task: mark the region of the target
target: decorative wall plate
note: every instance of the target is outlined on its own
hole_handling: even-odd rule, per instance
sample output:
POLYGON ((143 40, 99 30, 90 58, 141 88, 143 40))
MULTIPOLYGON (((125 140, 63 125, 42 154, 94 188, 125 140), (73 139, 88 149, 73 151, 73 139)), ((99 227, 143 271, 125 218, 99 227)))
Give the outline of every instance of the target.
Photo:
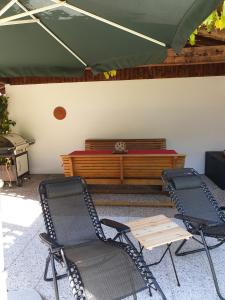
POLYGON ((65 108, 64 108, 60 106, 59 106, 55 108, 53 112, 54 117, 58 120, 63 120, 66 116, 66 112, 65 108))

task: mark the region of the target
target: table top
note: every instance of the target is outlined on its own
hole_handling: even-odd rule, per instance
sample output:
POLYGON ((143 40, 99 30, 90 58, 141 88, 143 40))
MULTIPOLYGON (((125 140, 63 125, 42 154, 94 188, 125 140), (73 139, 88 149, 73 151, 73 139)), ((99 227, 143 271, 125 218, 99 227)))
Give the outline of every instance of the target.
POLYGON ((125 223, 128 227, 129 226, 133 235, 140 243, 146 249, 150 250, 156 247, 167 244, 177 241, 185 239, 189 239, 192 235, 187 231, 169 218, 164 215, 158 215, 156 216, 144 218, 129 222, 125 223))

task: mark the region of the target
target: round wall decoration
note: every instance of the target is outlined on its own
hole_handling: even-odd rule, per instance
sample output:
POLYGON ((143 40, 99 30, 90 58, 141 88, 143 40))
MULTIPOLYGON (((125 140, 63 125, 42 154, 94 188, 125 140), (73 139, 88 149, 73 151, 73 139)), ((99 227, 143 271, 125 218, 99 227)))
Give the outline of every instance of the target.
POLYGON ((66 116, 66 112, 65 108, 59 106, 55 108, 53 113, 54 117, 58 120, 63 120, 66 116))

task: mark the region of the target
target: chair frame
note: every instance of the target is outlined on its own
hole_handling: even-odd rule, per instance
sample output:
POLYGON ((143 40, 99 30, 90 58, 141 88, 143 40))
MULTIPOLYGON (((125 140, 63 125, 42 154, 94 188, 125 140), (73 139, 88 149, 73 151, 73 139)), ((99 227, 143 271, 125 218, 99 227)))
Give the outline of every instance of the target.
MULTIPOLYGON (((144 246, 141 245, 139 241, 138 242, 138 247, 136 247, 130 239, 127 234, 128 233, 130 232, 130 228, 127 226, 123 224, 122 224, 124 228, 123 230, 118 230, 117 228, 117 233, 113 239, 114 240, 116 241, 117 239, 122 242, 125 240, 125 241, 137 250, 139 254, 143 255, 144 246)), ((157 265, 161 263, 165 256, 167 252, 169 252, 169 256, 172 264, 173 269, 177 283, 178 286, 180 286, 180 282, 178 276, 175 264, 173 258, 171 250, 172 241, 171 243, 166 244, 166 248, 160 258, 155 262, 147 265, 149 267, 157 265)), ((112 221, 107 219, 103 219, 101 220, 102 224, 107 225, 112 221)))
MULTIPOLYGON (((166 176, 166 169, 163 173, 162 178, 164 185, 167 189, 172 200, 175 204, 176 208, 179 213, 174 216, 177 219, 182 220, 185 225, 187 230, 194 235, 200 236, 201 240, 200 240, 193 236, 192 239, 203 246, 203 247, 188 251, 181 252, 181 250, 184 246, 187 240, 183 240, 176 250, 175 253, 176 256, 183 256, 200 252, 205 251, 209 264, 216 291, 220 299, 225 300, 220 291, 216 273, 215 270, 213 261, 211 256, 210 251, 220 246, 225 243, 225 232, 224 237, 218 236, 214 234, 205 233, 205 229, 219 225, 211 222, 211 221, 186 215, 181 202, 176 194, 176 190, 173 186, 168 180, 166 176), (216 238, 218 241, 215 245, 209 246, 206 241, 206 237, 216 238)), ((205 182, 202 181, 200 188, 203 190, 220 219, 225 222, 225 212, 224 214, 225 207, 219 207, 218 203, 208 188, 205 182)), ((195 170, 191 168, 190 171, 193 175, 200 176, 200 174, 195 170)))
MULTIPOLYGON (((84 285, 77 266, 66 258, 63 245, 56 244, 56 234, 50 212, 47 199, 45 195, 45 180, 39 185, 40 201, 47 233, 41 233, 40 236, 41 240, 48 248, 49 253, 46 259, 44 274, 44 281, 54 281, 55 299, 59 300, 59 293, 57 281, 67 276, 69 277, 71 287, 75 299, 80 300, 86 300, 84 285), (62 267, 66 268, 66 274, 58 275, 56 271, 55 262, 59 263, 62 267), (47 276, 50 264, 51 264, 52 274, 52 278, 47 276)), ((150 296, 152 296, 152 290, 158 291, 163 300, 167 299, 153 275, 145 261, 142 254, 138 252, 134 246, 125 243, 121 241, 116 241, 111 239, 107 239, 102 228, 101 222, 98 217, 92 198, 87 189, 86 183, 84 179, 79 177, 75 177, 82 182, 84 188, 83 192, 84 200, 90 215, 97 237, 104 242, 106 242, 116 247, 123 249, 130 257, 140 273, 149 291, 150 296)), ((118 222, 112 220, 108 220, 110 224, 105 225, 116 229, 121 232, 127 230, 127 226, 118 222)))

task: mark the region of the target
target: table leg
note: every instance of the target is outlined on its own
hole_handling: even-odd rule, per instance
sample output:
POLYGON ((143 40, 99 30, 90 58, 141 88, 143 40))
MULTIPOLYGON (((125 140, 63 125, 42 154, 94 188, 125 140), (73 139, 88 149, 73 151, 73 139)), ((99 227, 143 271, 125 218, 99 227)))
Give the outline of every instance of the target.
POLYGON ((166 250, 163 253, 163 254, 159 260, 153 263, 149 264, 148 263, 148 267, 152 266, 157 265, 160 263, 161 263, 161 262, 165 256, 168 251, 169 253, 172 264, 175 275, 177 281, 177 285, 180 286, 180 284, 178 276, 175 265, 171 251, 170 247, 172 243, 168 244, 167 244, 166 250))
POLYGON ((167 246, 170 256, 171 260, 175 275, 177 281, 177 285, 180 286, 180 284, 177 273, 173 258, 170 247, 172 245, 170 244, 168 245, 167 246))
POLYGON ((162 261, 165 256, 165 255, 169 249, 168 246, 167 247, 160 259, 156 262, 149 264, 148 265, 148 266, 152 266, 157 265, 162 261))

